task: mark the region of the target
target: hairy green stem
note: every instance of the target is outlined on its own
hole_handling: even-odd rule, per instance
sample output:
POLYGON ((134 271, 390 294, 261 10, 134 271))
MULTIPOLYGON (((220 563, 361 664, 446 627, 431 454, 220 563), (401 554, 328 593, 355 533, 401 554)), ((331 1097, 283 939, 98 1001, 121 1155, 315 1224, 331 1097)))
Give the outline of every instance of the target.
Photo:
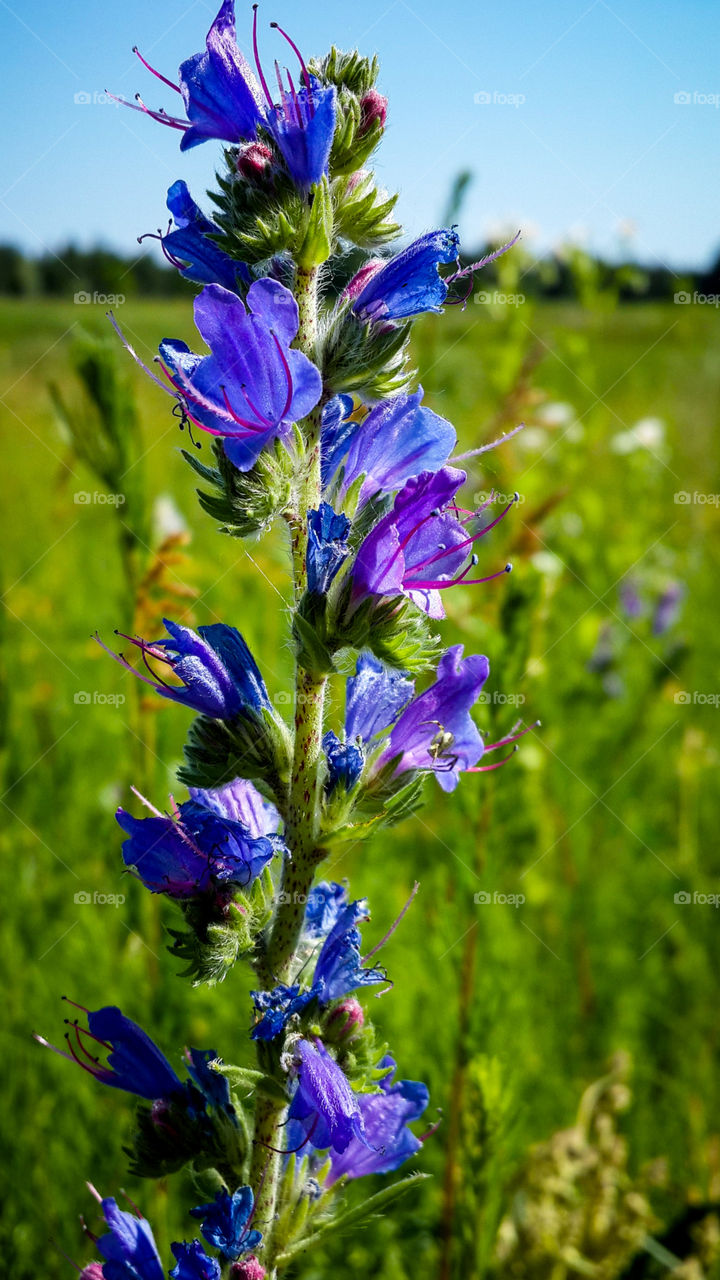
MULTIPOLYGON (((317 862, 316 848, 319 802, 319 770, 322 748, 325 678, 318 679, 296 663, 295 684, 295 736, 285 835, 290 856, 284 863, 275 918, 257 968, 258 978, 266 989, 293 977, 295 954, 303 923, 306 903, 317 862)), ((298 464, 293 509, 288 518, 291 535, 293 581, 296 604, 306 585, 307 511, 317 507, 321 499, 320 441, 321 409, 316 409, 303 423, 305 454, 298 464)), ((250 1180, 256 1199, 255 1224, 267 1234, 271 1231, 276 1207, 279 1161, 276 1149, 282 1146, 280 1123, 284 1106, 268 1097, 257 1096, 250 1180)), ((296 346, 314 360, 317 353, 317 271, 297 271, 295 290, 300 320, 296 346)), ((272 1259, 263 1260, 272 1275, 272 1259)))

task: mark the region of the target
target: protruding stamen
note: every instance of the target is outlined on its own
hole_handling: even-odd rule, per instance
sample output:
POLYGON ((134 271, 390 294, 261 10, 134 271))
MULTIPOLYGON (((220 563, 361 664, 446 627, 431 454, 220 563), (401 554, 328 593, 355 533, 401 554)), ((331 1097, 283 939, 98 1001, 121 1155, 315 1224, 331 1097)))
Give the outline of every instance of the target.
POLYGON ((491 764, 482 766, 472 766, 466 771, 472 773, 479 772, 492 771, 501 767, 508 763, 519 749, 516 744, 510 753, 501 760, 491 764))
POLYGON ((282 422, 291 407, 294 390, 291 371, 287 359, 280 343, 275 333, 271 331, 283 368, 287 384, 287 394, 285 404, 281 412, 279 421, 282 422))
POLYGON ((275 22, 271 22, 270 26, 278 31, 286 40, 297 56, 301 66, 303 79, 306 88, 308 92, 308 99, 311 115, 314 114, 314 105, 312 101, 312 86, 310 76, 307 67, 298 47, 285 31, 275 22))
POLYGON ((142 64, 155 76, 170 88, 181 94, 181 90, 178 85, 174 83, 159 72, 147 62, 140 52, 136 45, 132 51, 139 59, 142 64))
POLYGON ((259 78, 268 103, 272 108, 274 104, 260 63, 258 47, 257 32, 257 11, 259 6, 257 3, 253 5, 253 47, 255 63, 259 78))
POLYGON ((503 738, 492 744, 486 744, 485 749, 486 753, 504 746, 514 743, 531 731, 541 726, 541 722, 538 718, 533 724, 529 725, 517 733, 514 733, 503 738))
POLYGON ((220 388, 227 411, 234 421, 250 432, 261 433, 267 429, 238 416, 232 407, 229 400, 225 386, 221 384, 220 388))

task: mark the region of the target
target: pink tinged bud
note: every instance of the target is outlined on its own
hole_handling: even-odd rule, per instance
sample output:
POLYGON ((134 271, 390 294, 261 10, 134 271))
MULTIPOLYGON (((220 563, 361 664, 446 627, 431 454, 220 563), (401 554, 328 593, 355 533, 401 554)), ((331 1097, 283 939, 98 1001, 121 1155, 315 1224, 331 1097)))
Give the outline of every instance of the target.
POLYGON ((97 1262, 93 1262, 83 1269, 80 1275, 80 1280, 104 1280, 102 1268, 102 1264, 97 1262))
POLYGON ((342 295, 344 299, 354 302, 360 295, 372 276, 385 265, 385 260, 381 259, 373 259, 364 265, 350 281, 346 287, 342 295))
POLYGON ((234 1263, 230 1271, 230 1276, 231 1280, 265 1280, 267 1274, 265 1269, 253 1254, 246 1259, 234 1263))
POLYGON ((267 146, 258 142, 253 142, 240 150, 237 160, 237 170, 244 177, 250 179, 262 177, 270 166, 273 158, 273 153, 267 146))
POLYGON ((357 187, 359 183, 369 176, 367 170, 363 169, 358 169, 350 175, 347 181, 347 192, 350 193, 357 187))
POLYGON ((358 1000, 353 997, 348 997, 340 1002, 333 1011, 329 1022, 333 1023, 337 1020, 343 1033, 348 1034, 364 1025, 364 1011, 358 1000))
POLYGON ((375 122, 379 122, 380 127, 384 128, 387 116, 387 106, 388 100, 375 89, 370 89, 362 98, 360 102, 361 118, 358 132, 361 137, 370 129, 375 122))

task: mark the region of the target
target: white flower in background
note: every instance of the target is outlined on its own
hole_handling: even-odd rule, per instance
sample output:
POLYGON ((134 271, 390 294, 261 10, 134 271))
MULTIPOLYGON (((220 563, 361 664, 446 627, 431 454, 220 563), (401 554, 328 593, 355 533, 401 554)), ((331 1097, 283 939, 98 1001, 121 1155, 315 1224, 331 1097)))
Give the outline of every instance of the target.
POLYGON ((645 450, 654 453, 662 449, 665 441, 665 425, 662 420, 656 417, 647 417, 641 419, 630 428, 613 436, 610 443, 612 451, 621 455, 626 455, 639 450, 645 450))
POLYGON ((570 424, 575 416, 575 410, 571 404, 564 402, 547 402, 538 407, 535 416, 537 421, 544 426, 551 427, 562 427, 570 424))
POLYGON ((162 494, 156 498, 153 508, 153 524, 156 541, 161 543, 174 536, 186 534, 188 530, 187 523, 170 495, 162 494))

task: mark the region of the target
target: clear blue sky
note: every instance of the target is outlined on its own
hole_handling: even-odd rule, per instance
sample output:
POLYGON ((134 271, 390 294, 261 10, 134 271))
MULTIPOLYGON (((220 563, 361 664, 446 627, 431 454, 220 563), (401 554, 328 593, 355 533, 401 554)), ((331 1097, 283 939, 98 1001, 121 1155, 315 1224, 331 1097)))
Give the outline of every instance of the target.
MULTIPOLYGON (((523 227, 539 251, 583 228, 590 248, 612 254, 624 219, 635 225, 635 250, 640 260, 679 266, 707 264, 720 249, 719 107, 701 99, 713 94, 720 104, 720 6, 716 0, 494 0, 262 0, 262 48, 269 62, 282 44, 266 25, 274 18, 289 30, 307 54, 323 52, 331 42, 381 54, 381 89, 390 97, 390 116, 377 167, 384 183, 401 191, 399 216, 410 234, 426 229, 439 219, 450 182, 460 168, 472 168, 476 179, 459 228, 469 246, 503 226, 523 227), (684 91, 696 100, 680 105, 673 96, 684 91), (518 106, 502 99, 523 96, 518 106)), ((0 0, 1 88, 5 156, 0 183, 0 238, 36 251, 74 242, 135 249, 135 236, 163 222, 165 189, 176 177, 185 176, 198 199, 210 181, 217 152, 211 142, 181 158, 177 134, 133 112, 98 101, 77 103, 78 92, 97 98, 106 87, 129 98, 139 89, 150 106, 175 108, 175 95, 150 76, 130 53, 135 42, 154 65, 174 79, 179 61, 202 48, 216 5, 206 0, 0 0)), ((247 49, 252 6, 237 0, 238 38, 247 49)))

